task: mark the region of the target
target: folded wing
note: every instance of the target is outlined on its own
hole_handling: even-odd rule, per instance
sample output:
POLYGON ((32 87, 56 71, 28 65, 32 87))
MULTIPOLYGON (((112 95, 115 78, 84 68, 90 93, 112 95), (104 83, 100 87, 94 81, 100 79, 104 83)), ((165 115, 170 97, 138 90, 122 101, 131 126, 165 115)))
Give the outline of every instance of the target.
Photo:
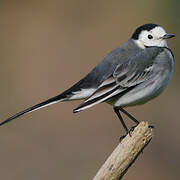
POLYGON ((115 98, 116 96, 120 97, 124 95, 126 93, 130 91, 135 87, 151 78, 153 74, 153 64, 158 54, 162 52, 162 49, 153 47, 154 48, 149 48, 141 51, 137 54, 129 59, 124 63, 118 65, 113 73, 100 85, 96 91, 73 111, 75 113, 91 107, 102 102, 104 102, 112 98, 115 98))

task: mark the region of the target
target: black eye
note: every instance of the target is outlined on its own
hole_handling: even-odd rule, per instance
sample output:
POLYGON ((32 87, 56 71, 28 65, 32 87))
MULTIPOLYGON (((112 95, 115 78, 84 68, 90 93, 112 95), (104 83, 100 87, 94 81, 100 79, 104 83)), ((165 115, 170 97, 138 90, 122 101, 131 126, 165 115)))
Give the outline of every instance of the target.
POLYGON ((152 35, 148 35, 148 38, 151 39, 154 37, 152 35))

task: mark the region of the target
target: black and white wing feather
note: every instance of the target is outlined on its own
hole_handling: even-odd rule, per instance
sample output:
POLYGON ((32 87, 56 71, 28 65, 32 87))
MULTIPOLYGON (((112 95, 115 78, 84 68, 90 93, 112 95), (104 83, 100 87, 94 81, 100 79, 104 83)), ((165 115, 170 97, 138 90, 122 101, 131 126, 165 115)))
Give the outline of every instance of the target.
POLYGON ((151 78, 154 75, 153 70, 153 64, 155 63, 158 56, 163 50, 163 48, 153 47, 149 48, 148 48, 141 51, 131 58, 123 63, 118 65, 113 73, 100 85, 96 91, 73 111, 75 113, 83 110, 105 101, 107 101, 116 97, 120 97, 127 93, 140 84, 146 81, 151 78))

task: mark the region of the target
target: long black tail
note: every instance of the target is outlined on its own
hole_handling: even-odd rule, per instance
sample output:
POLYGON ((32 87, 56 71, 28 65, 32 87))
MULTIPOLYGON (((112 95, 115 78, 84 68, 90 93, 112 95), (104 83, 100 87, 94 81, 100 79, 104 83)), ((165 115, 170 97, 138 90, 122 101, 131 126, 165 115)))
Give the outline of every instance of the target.
POLYGON ((19 112, 5 120, 6 121, 1 122, 0 125, 1 126, 21 116, 27 113, 29 113, 33 111, 37 110, 44 107, 55 103, 60 102, 66 99, 66 93, 61 93, 63 94, 58 95, 47 100, 35 105, 24 110, 19 112))
MULTIPOLYGON (((35 105, 24 110, 19 112, 5 120, 6 121, 0 122, 0 126, 1 126, 21 116, 27 113, 29 113, 31 112, 47 106, 53 104, 63 101, 65 101, 70 100, 70 99, 74 94, 74 92, 79 92, 82 90, 80 89, 85 89, 89 87, 89 81, 85 80, 88 78, 88 74, 87 76, 76 83, 70 88, 66 90, 62 93, 58 95, 47 100, 35 105)), ((78 98, 77 99, 78 101, 78 98)))

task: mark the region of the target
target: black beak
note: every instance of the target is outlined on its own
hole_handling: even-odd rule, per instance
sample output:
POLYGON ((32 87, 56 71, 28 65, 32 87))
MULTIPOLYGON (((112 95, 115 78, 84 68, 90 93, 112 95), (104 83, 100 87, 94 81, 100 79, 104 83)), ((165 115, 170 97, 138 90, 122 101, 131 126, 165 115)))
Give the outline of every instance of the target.
POLYGON ((169 39, 175 37, 175 34, 166 34, 161 38, 165 39, 169 39))

